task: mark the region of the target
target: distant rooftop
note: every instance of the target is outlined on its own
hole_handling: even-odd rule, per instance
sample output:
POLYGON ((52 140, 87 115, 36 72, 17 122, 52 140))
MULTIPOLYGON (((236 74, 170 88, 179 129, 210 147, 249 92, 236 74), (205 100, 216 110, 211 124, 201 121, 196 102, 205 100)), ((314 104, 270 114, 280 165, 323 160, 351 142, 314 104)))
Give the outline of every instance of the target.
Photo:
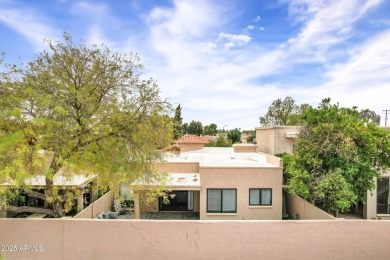
POLYGON ((202 137, 195 135, 190 135, 186 134, 178 140, 177 139, 176 144, 205 144, 209 142, 211 140, 207 137, 202 137))

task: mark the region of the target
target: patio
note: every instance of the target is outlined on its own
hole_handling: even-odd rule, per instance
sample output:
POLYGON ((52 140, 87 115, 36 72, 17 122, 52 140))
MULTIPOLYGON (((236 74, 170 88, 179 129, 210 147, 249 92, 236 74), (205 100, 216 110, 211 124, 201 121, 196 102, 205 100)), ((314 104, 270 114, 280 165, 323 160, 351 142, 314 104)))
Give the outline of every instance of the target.
MULTIPOLYGON (((143 219, 166 220, 199 220, 199 213, 197 212, 193 212, 173 211, 161 211, 159 212, 141 212, 140 214, 140 218, 143 219)), ((132 212, 126 211, 126 213, 118 216, 118 219, 134 219, 134 213, 132 212)))

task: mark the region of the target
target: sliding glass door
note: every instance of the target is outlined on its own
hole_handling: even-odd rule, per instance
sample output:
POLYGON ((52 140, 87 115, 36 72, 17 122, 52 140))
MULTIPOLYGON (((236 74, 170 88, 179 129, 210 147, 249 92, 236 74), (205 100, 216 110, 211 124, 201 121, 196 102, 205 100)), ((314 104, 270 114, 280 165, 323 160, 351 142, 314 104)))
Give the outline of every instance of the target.
POLYGON ((194 195, 193 191, 171 191, 168 196, 169 198, 169 202, 168 204, 164 204, 162 198, 159 198, 159 210, 162 211, 193 211, 193 206, 194 200, 193 202, 194 195))

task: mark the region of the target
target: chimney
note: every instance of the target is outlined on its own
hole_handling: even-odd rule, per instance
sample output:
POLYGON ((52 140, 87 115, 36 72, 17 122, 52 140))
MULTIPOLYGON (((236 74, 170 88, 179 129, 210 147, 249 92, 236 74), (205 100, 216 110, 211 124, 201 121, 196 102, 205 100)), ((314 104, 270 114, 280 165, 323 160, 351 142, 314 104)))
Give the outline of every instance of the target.
POLYGON ((248 143, 247 140, 249 137, 249 135, 245 133, 241 134, 241 143, 243 144, 247 144, 248 143))

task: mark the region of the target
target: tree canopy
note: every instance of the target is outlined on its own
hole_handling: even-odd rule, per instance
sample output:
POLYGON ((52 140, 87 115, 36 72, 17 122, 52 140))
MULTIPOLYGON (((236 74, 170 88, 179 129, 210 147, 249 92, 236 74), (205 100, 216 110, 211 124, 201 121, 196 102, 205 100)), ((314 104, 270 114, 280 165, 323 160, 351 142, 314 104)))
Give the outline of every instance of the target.
POLYGON ((218 132, 217 125, 213 123, 212 123, 209 125, 204 126, 203 134, 206 135, 214 136, 217 135, 218 132))
POLYGON ((47 201, 53 205, 54 215, 59 216, 69 209, 65 202, 71 203, 74 199, 73 193, 66 194, 60 193, 58 188, 53 185, 53 177, 61 168, 66 172, 89 174, 98 173, 99 183, 102 187, 116 189, 116 185, 122 182, 130 183, 140 176, 144 176, 148 179, 159 178, 160 175, 154 173, 151 163, 155 155, 155 149, 163 147, 171 142, 172 134, 172 122, 167 113, 171 111, 170 103, 160 98, 160 91, 153 79, 141 80, 140 75, 142 68, 137 55, 111 51, 106 46, 88 45, 82 42, 76 44, 68 33, 64 33, 64 42, 48 41, 48 50, 41 53, 25 66, 10 69, 1 77, 0 114, 0 178, 14 180, 15 184, 11 190, 2 188, 1 192, 6 194, 8 200, 17 198, 19 190, 28 190, 28 186, 24 185, 25 179, 34 175, 44 160, 39 157, 39 151, 47 151, 51 158, 48 168, 41 171, 46 177, 45 197, 47 201))
POLYGON ((175 112, 175 114, 173 120, 173 137, 175 140, 179 139, 182 135, 182 122, 183 120, 181 116, 181 112, 182 108, 181 108, 180 104, 176 107, 175 112))
POLYGON ((240 142, 241 138, 241 130, 237 128, 233 129, 232 129, 228 131, 227 135, 227 139, 231 140, 232 144, 240 142))
POLYGON ((225 134, 219 134, 217 138, 204 145, 206 147, 231 147, 232 145, 232 141, 230 139, 226 139, 225 136, 225 134))
POLYGON ((190 134, 192 134, 200 136, 203 134, 203 126, 201 122, 200 121, 196 121, 192 120, 188 125, 187 132, 185 133, 190 134))
POLYGON ((308 104, 303 104, 299 106, 295 103, 295 100, 291 97, 287 97, 283 100, 280 98, 272 102, 271 106, 268 109, 267 113, 263 116, 259 117, 260 124, 263 126, 286 125, 299 125, 301 121, 301 114, 310 107, 308 104))
POLYGON ((365 118, 368 122, 372 122, 378 125, 380 125, 380 121, 381 119, 380 115, 376 114, 374 111, 367 109, 363 109, 365 110, 361 110, 359 114, 360 118, 360 119, 364 120, 365 118))
POLYGON ((287 125, 292 124, 291 120, 292 116, 298 114, 298 107, 295 103, 294 99, 290 97, 286 97, 284 100, 280 99, 274 100, 271 105, 268 109, 266 115, 262 116, 259 117, 260 124, 263 126, 280 125, 287 125))
POLYGON ((353 205, 360 201, 364 201, 367 191, 374 189, 374 177, 378 177, 390 167, 390 133, 380 128, 374 123, 360 117, 360 113, 354 108, 344 108, 336 104, 331 104, 330 99, 324 99, 317 108, 308 108, 302 115, 304 126, 294 147, 294 151, 289 160, 287 171, 289 175, 288 186, 290 193, 296 194, 310 201, 318 200, 322 202, 325 207, 333 211, 347 211, 353 205))

